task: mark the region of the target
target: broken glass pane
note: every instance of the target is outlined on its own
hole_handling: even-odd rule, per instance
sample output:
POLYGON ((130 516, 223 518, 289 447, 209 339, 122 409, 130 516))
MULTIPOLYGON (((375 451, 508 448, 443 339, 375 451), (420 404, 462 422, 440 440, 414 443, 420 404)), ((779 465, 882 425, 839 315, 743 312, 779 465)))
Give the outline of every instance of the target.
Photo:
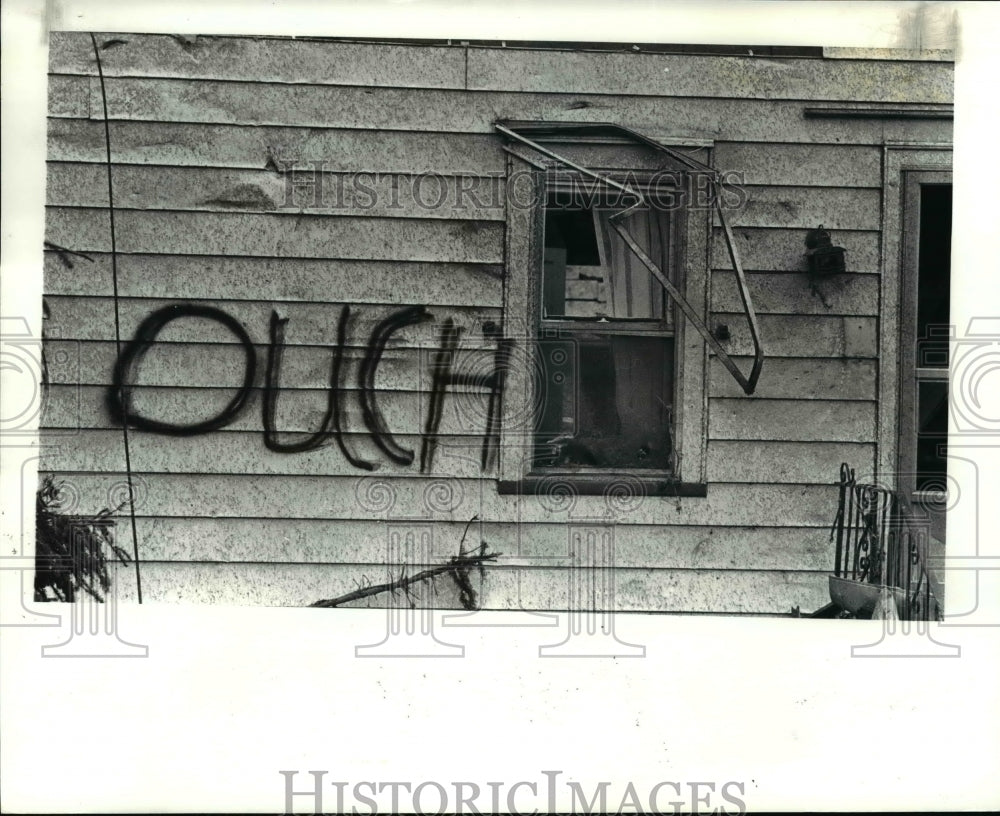
POLYGON ((538 345, 542 371, 540 400, 536 426, 535 464, 539 467, 572 468, 630 468, 669 469, 671 449, 671 410, 673 342, 671 338, 615 335, 604 336, 581 333, 578 337, 543 338, 538 345))
MULTIPOLYGON (((587 207, 580 198, 560 193, 550 194, 545 213, 544 267, 542 318, 604 320, 663 320, 665 315, 663 287, 628 247, 608 222, 608 217, 622 207, 587 207)), ((669 269, 670 220, 666 212, 650 209, 638 211, 624 220, 623 225, 641 248, 663 270, 669 269)))

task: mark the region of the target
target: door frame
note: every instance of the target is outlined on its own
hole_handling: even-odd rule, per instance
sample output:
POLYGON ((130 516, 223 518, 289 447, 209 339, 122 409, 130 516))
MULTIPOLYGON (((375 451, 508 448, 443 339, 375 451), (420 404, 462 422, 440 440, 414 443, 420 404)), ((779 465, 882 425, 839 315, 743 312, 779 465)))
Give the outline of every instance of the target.
POLYGON ((903 474, 900 469, 911 467, 909 454, 901 451, 900 437, 906 413, 913 422, 912 397, 909 393, 914 376, 913 349, 904 344, 903 332, 912 324, 917 272, 916 242, 919 236, 919 210, 912 205, 921 183, 951 183, 952 161, 952 144, 885 145, 883 159, 883 212, 879 318, 880 316, 876 481, 908 498, 912 496, 911 475, 903 474))

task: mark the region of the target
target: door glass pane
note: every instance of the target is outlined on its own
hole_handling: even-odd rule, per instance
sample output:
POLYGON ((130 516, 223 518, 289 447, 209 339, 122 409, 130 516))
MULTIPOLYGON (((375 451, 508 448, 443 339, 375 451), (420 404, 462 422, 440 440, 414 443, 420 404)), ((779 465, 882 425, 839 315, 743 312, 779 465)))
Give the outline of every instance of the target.
POLYGON ((917 319, 918 367, 948 367, 948 340, 950 317, 950 269, 952 210, 952 186, 938 185, 921 185, 920 198, 919 269, 918 276, 917 319))
POLYGON ((948 385, 946 381, 935 380, 918 382, 917 451, 917 469, 916 490, 945 490, 946 457, 945 453, 948 429, 948 385))

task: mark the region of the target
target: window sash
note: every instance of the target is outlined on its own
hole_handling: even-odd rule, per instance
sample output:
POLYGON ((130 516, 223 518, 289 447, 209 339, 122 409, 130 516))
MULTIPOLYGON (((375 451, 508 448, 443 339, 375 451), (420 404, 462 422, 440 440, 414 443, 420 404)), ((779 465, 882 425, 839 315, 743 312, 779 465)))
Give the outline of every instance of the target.
MULTIPOLYGON (((531 465, 534 453, 533 436, 524 422, 537 396, 534 381, 535 364, 511 370, 502 411, 499 492, 522 493, 550 483, 550 476, 565 474, 580 495, 600 494, 626 474, 641 481, 648 495, 706 496, 708 353, 706 346, 684 320, 678 320, 671 333, 642 323, 546 320, 541 317, 541 269, 543 261, 544 202, 554 173, 508 149, 508 174, 523 183, 525 160, 531 168, 529 190, 519 186, 520 199, 534 201, 536 206, 513 207, 507 213, 506 267, 508 276, 504 291, 504 307, 514 326, 523 326, 524 354, 534 355, 535 340, 549 329, 565 333, 593 331, 604 333, 651 334, 674 339, 675 380, 672 395, 675 461, 671 471, 651 469, 549 468, 537 470, 531 465)), ((675 283, 693 309, 705 319, 708 311, 708 260, 712 223, 710 211, 680 207, 671 211, 673 234, 670 261, 675 283)), ((626 178, 633 187, 655 172, 636 171, 633 166, 618 163, 632 159, 618 148, 581 148, 570 140, 558 140, 558 152, 611 178, 626 178)))

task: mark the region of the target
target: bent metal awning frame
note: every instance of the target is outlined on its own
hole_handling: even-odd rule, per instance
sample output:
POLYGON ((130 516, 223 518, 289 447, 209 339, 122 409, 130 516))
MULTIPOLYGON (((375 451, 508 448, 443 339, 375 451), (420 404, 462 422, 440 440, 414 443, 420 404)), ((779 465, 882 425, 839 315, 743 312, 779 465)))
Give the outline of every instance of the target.
MULTIPOLYGON (((721 202, 719 174, 715 169, 627 127, 614 124, 596 123, 519 122, 500 120, 493 124, 498 132, 604 185, 634 198, 634 203, 611 215, 608 221, 637 258, 661 284, 747 395, 753 394, 759 378, 764 356, 757 318, 748 289, 732 231, 726 219, 721 202), (744 375, 693 307, 653 260, 644 252, 622 223, 637 211, 648 205, 641 191, 582 166, 548 148, 528 136, 569 135, 575 132, 581 134, 622 136, 663 153, 689 171, 696 171, 708 177, 712 183, 714 204, 725 238, 754 349, 754 361, 749 376, 744 375)), ((520 153, 504 146, 505 151, 522 160, 535 164, 520 153)))

